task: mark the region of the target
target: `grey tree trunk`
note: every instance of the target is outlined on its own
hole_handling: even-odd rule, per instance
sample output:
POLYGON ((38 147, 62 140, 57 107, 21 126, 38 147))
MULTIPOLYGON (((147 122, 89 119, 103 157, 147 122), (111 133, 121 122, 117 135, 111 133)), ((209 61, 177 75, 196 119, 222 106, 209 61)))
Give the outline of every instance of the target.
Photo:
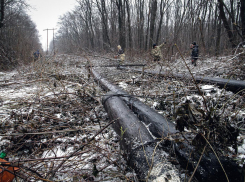
POLYGON ((244 0, 240 0, 240 5, 241 3, 240 10, 241 21, 242 27, 242 31, 243 41, 245 41, 245 1, 244 0))
POLYGON ((129 0, 125 0, 126 4, 127 14, 128 16, 127 17, 128 31, 128 38, 129 48, 132 48, 133 46, 132 42, 132 38, 131 23, 131 17, 129 0))
POLYGON ((163 15, 164 14, 163 11, 164 9, 163 4, 163 0, 161 0, 160 7, 160 19, 159 23, 158 28, 156 39, 156 43, 159 44, 159 42, 160 34, 162 29, 163 15))
POLYGON ((233 48, 237 45, 234 43, 234 38, 233 31, 229 25, 228 21, 225 15, 224 8, 224 4, 223 0, 218 0, 219 4, 220 17, 222 20, 226 31, 230 42, 233 48))
POLYGON ((150 4, 151 4, 149 1, 149 10, 147 18, 147 24, 145 36, 145 50, 149 49, 148 48, 149 35, 149 31, 150 19, 150 4))
POLYGON ((100 3, 96 0, 97 4, 97 6, 101 15, 102 30, 103 40, 103 44, 105 49, 108 50, 111 46, 109 35, 108 28, 108 20, 107 16, 108 16, 106 7, 105 2, 104 0, 101 0, 100 3))
POLYGON ((116 2, 118 10, 118 16, 119 32, 119 43, 124 50, 126 47, 126 40, 125 25, 125 1, 123 0, 117 0, 116 2))
POLYGON ((150 37, 149 46, 151 46, 154 42, 154 38, 155 24, 156 20, 157 4, 157 0, 152 0, 151 7, 151 13, 150 28, 150 37))
POLYGON ((218 56, 220 52, 220 47, 221 33, 221 20, 222 19, 218 18, 217 33, 216 45, 215 50, 215 55, 218 56))
POLYGON ((139 19, 138 28, 138 46, 141 50, 144 46, 144 0, 138 0, 138 21, 139 19))
POLYGON ((4 4, 5 0, 1 0, 0 4, 1 2, 0 7, 0 28, 4 27, 3 26, 4 14, 4 4))

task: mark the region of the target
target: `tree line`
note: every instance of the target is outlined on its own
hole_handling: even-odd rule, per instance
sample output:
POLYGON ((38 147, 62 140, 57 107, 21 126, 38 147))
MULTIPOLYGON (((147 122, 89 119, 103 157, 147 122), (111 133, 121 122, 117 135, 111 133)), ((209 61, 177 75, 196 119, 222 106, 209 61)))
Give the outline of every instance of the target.
POLYGON ((175 43, 181 51, 185 51, 193 41, 197 42, 203 54, 212 55, 217 55, 225 53, 244 42, 245 32, 245 0, 153 0, 77 0, 78 4, 74 10, 67 13, 61 17, 59 23, 60 27, 56 36, 56 40, 59 51, 70 53, 83 50, 110 51, 120 44, 124 50, 139 50, 146 51, 150 49, 153 43, 159 44, 165 41, 169 44, 169 52, 173 53, 175 48, 175 43))
POLYGON ((31 20, 30 16, 26 13, 29 7, 25 0, 0 0, 0 59, 0 70, 6 70, 14 68, 20 63, 29 63, 32 59, 33 49, 41 49, 41 45, 39 39, 38 31, 37 31, 35 23, 31 20))
MULTIPOLYGON (((56 48, 61 52, 70 53, 79 52, 88 50, 112 52, 118 44, 127 51, 147 51, 151 48, 153 43, 159 44, 163 42, 167 42, 169 55, 176 53, 176 44, 182 53, 188 50, 190 43, 196 41, 199 45, 200 51, 202 55, 218 55, 231 52, 234 48, 244 43, 245 33, 245 0, 142 0, 77 0, 77 4, 74 10, 67 13, 62 16, 59 21, 59 29, 55 39, 56 48)), ((27 14, 28 6, 24 0, 0 0, 0 69, 5 69, 17 64, 18 60, 29 63, 33 49, 41 49, 35 23, 30 18, 27 14)))

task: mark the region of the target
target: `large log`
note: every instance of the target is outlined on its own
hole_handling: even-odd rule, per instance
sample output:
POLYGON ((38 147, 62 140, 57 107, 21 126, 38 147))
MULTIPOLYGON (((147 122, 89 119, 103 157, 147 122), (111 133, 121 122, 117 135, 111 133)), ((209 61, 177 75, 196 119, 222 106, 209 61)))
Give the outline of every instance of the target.
POLYGON ((197 166, 197 168, 195 174, 196 180, 197 178, 199 182, 224 182, 228 181, 233 182, 244 182, 244 169, 237 164, 236 161, 228 157, 220 155, 221 156, 217 156, 213 153, 208 145, 207 146, 204 153, 202 155, 201 151, 203 151, 204 146, 200 147, 195 147, 185 142, 175 142, 174 144, 174 148, 176 156, 178 160, 178 161, 183 168, 185 167, 190 171, 194 171, 197 166), (197 162, 200 160, 200 163, 197 162))
MULTIPOLYGON (((221 88, 225 88, 225 89, 236 93, 240 91, 245 89, 245 81, 241 80, 233 80, 229 79, 217 78, 202 76, 194 76, 195 81, 200 83, 204 83, 215 84, 221 88)), ((182 79, 187 79, 192 80, 192 76, 188 73, 184 74, 179 74, 171 73, 171 76, 182 79)), ((164 76, 169 75, 169 72, 160 71, 162 72, 159 73, 159 71, 154 71, 144 70, 144 73, 154 75, 164 76)), ((133 69, 131 67, 130 70, 134 70, 136 72, 142 73, 142 70, 140 69, 133 69)), ((130 68, 121 67, 119 68, 122 69, 128 69, 130 68)))
POLYGON ((131 152, 132 148, 135 148, 142 144, 147 143, 145 142, 150 142, 154 139, 153 138, 147 129, 132 112, 125 104, 121 99, 112 92, 110 92, 105 96, 103 97, 102 102, 104 107, 107 112, 109 117, 111 121, 115 120, 115 121, 112 125, 113 128, 120 137, 124 147, 127 151, 131 152), (131 145, 134 144, 139 144, 135 146, 131 145))
POLYGON ((140 120, 144 122, 148 126, 150 131, 155 137, 159 138, 166 137, 170 134, 173 134, 177 132, 173 123, 167 120, 164 116, 160 114, 137 99, 131 96, 126 92, 120 89, 119 87, 112 84, 105 79, 100 76, 95 70, 91 70, 95 78, 102 88, 103 88, 108 91, 112 91, 113 92, 126 102, 129 107, 137 114, 140 120))
MULTIPOLYGON (((174 151, 179 162, 182 167, 186 169, 186 168, 192 171, 197 167, 195 174, 195 177, 201 182, 212 182, 227 181, 227 177, 231 181, 243 182, 244 177, 243 174, 243 169, 236 164, 236 162, 229 158, 224 156, 220 156, 217 158, 215 154, 210 150, 202 155, 198 151, 196 148, 179 136, 180 138, 174 141, 168 142, 171 144, 170 148, 174 148, 174 151), (202 156, 200 163, 198 165, 198 162, 201 156, 202 156)), ((118 87, 110 83, 105 79, 101 77, 98 73, 93 70, 93 74, 98 82, 104 89, 109 90, 114 92, 110 97, 118 96, 126 102, 130 109, 134 110, 134 113, 138 115, 139 119, 147 123, 149 130, 153 136, 157 137, 161 137, 167 141, 170 139, 166 136, 170 136, 172 138, 176 137, 178 133, 175 129, 173 124, 152 109, 136 99, 129 96, 126 92, 122 90, 118 87)), ((159 160, 161 161, 163 160, 160 155, 167 149, 163 147, 162 148, 156 147, 156 142, 149 142, 149 139, 142 143, 147 143, 131 151, 129 163, 136 171, 141 180, 148 176, 147 175, 151 168, 151 165, 149 168, 149 163, 148 159, 155 155, 154 150, 157 151, 156 158, 152 158, 152 162, 153 166, 157 166, 159 160), (141 157, 143 156, 147 156, 147 158, 141 157)), ((122 111, 116 111, 110 107, 112 111, 109 112, 115 112, 120 113, 122 111)), ((117 127, 120 127, 116 129, 118 133, 121 125, 117 125, 117 127)), ((113 107, 119 109, 115 103, 113 107)), ((149 178, 154 178, 151 174, 149 178)), ((131 120, 126 118, 127 122, 131 120)), ((107 105, 107 113, 109 108, 107 105)), ((185 138, 189 138, 189 136, 185 136, 185 138)), ((165 174, 163 169, 163 173, 165 174)))
POLYGON ((145 126, 135 115, 119 97, 112 92, 111 92, 104 96, 102 102, 107 112, 110 119, 115 121, 112 126, 113 128, 120 137, 120 142, 124 150, 124 154, 126 154, 129 165, 134 169, 137 174, 137 176, 140 181, 145 181, 148 177, 148 180, 156 179, 158 181, 162 181, 170 175, 172 179, 176 179, 176 181, 180 181, 178 171, 175 166, 170 163, 167 159, 167 155, 153 138, 145 126))

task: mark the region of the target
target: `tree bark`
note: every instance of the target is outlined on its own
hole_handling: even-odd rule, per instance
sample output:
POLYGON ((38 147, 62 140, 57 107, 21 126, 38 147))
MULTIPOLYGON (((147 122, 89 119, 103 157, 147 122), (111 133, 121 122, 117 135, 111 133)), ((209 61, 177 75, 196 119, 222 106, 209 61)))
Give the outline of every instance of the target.
POLYGON ((169 162, 166 154, 162 149, 163 146, 156 140, 153 139, 153 138, 145 126, 136 116, 126 105, 122 100, 117 93, 109 92, 103 98, 103 105, 108 114, 111 121, 115 121, 112 125, 113 128, 120 137, 120 145, 124 151, 124 156, 128 162, 128 163, 135 171, 139 180, 143 182, 147 178, 150 182, 157 178, 160 179, 167 178, 166 173, 169 170, 174 170, 177 175, 177 179, 179 179, 178 171, 174 165, 169 162), (155 171, 162 171, 158 173, 155 171))
POLYGON ((126 47, 125 26, 125 5, 124 0, 117 0, 116 2, 118 10, 118 15, 119 31, 119 44, 121 45, 122 49, 125 49, 126 47))
MULTIPOLYGON (((159 43, 159 39, 161 31, 163 19, 163 13, 164 15, 163 11, 164 9, 163 4, 163 0, 161 0, 160 7, 160 19, 157 33, 156 40, 157 45, 159 43)), ((164 5, 165 7, 165 4, 164 5)))
POLYGON ((115 120, 115 121, 112 125, 112 126, 116 132, 120 137, 120 141, 122 142, 124 150, 129 153, 133 150, 132 149, 137 147, 139 146, 133 146, 134 142, 139 144, 140 145, 141 145, 146 142, 150 142, 153 141, 153 138, 144 125, 139 120, 135 115, 126 105, 119 97, 118 94, 117 94, 113 92, 109 92, 103 97, 102 102, 107 112, 110 119, 111 120, 115 120))
POLYGON ((144 0, 138 0, 138 17, 139 15, 138 20, 138 45, 141 50, 144 46, 144 0))
POLYGON ((106 50, 108 50, 111 46, 109 35, 108 28, 108 20, 107 16, 108 16, 106 8, 105 1, 103 0, 100 1, 100 3, 96 0, 97 4, 97 6, 101 15, 101 19, 103 40, 103 44, 106 50))
POLYGON ((223 0, 218 0, 219 3, 220 17, 222 20, 226 31, 230 42, 233 48, 237 45, 234 43, 234 38, 233 31, 229 25, 228 20, 226 18, 224 10, 224 4, 223 0))
POLYGON ((149 31, 150 19, 150 12, 151 14, 150 7, 150 1, 149 4, 149 10, 147 18, 147 24, 145 36, 145 50, 149 49, 148 48, 149 35, 149 31))
POLYGON ((127 15, 128 30, 128 38, 129 48, 131 49, 133 47, 132 42, 132 38, 131 23, 131 17, 130 8, 130 4, 128 3, 131 3, 127 0, 125 0, 127 12, 128 17, 127 15))
POLYGON ((1 0, 0 4, 1 2, 0 7, 0 28, 4 27, 3 26, 4 14, 4 4, 5 0, 1 0))
POLYGON ((92 7, 90 3, 91 2, 86 3, 88 4, 88 13, 87 11, 88 15, 88 24, 90 25, 88 25, 90 40, 91 44, 91 48, 94 49, 95 45, 94 47, 94 33, 92 21, 93 17, 92 19, 92 7))
POLYGON ((240 5, 241 3, 240 10, 241 21, 242 27, 242 31, 243 41, 245 41, 245 1, 244 0, 240 0, 240 5))
POLYGON ((155 25, 156 20, 157 4, 157 0, 152 0, 151 7, 151 13, 150 28, 150 37, 149 46, 152 46, 154 41, 154 37, 155 25))
POLYGON ((111 42, 113 45, 115 41, 115 39, 118 39, 117 28, 117 18, 116 13, 117 15, 116 11, 117 13, 116 3, 115 5, 114 0, 111 0, 110 3, 110 28, 111 26, 110 30, 110 34, 111 42))
POLYGON ((220 53, 220 46, 221 32, 221 20, 219 16, 218 15, 218 19, 216 20, 218 20, 217 25, 217 34, 216 41, 215 54, 217 57, 220 53))

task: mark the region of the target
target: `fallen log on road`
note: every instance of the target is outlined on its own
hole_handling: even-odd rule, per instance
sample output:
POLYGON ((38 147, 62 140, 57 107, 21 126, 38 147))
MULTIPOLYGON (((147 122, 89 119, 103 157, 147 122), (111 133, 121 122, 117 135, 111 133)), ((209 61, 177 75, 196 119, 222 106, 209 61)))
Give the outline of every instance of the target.
MULTIPOLYGON (((229 158, 221 155, 219 156, 211 150, 211 146, 194 146, 188 141, 184 139, 189 138, 194 138, 192 134, 185 135, 183 139, 180 135, 176 138, 178 133, 175 129, 174 124, 165 119, 162 115, 159 114, 149 107, 116 86, 110 83, 99 75, 96 71, 92 70, 95 80, 105 89, 113 92, 110 97, 119 97, 126 102, 128 106, 138 117, 143 122, 147 123, 149 130, 153 136, 160 138, 170 144, 171 146, 159 148, 156 142, 149 142, 149 138, 141 142, 143 145, 139 145, 139 147, 133 149, 130 153, 129 163, 136 171, 140 179, 150 178, 151 179, 157 177, 161 178, 160 174, 165 174, 165 170, 163 170, 154 177, 154 173, 150 173, 151 169, 158 171, 160 170, 155 168, 159 161, 167 163, 161 157, 162 154, 170 148, 173 148, 177 159, 182 168, 187 169, 191 171, 195 171, 195 176, 199 181, 204 182, 234 181, 243 182, 244 177, 243 174, 243 169, 236 164, 236 162, 229 158), (203 154, 199 153, 202 149, 203 154), (152 159, 149 163, 148 159, 152 159)), ((103 101, 105 107, 110 116, 110 119, 116 119, 120 116, 121 110, 121 106, 119 107, 115 104, 109 105, 105 106, 106 102, 103 101), (111 114, 115 112, 118 114, 111 114)), ((114 126, 119 136, 123 130, 121 130, 121 124, 123 125, 124 120, 121 120, 122 123, 114 126)), ((124 117, 128 126, 131 119, 123 112, 125 116, 124 117)), ((132 138, 128 138, 129 141, 132 141, 132 138)), ((207 145, 206 141, 203 145, 207 145)))

